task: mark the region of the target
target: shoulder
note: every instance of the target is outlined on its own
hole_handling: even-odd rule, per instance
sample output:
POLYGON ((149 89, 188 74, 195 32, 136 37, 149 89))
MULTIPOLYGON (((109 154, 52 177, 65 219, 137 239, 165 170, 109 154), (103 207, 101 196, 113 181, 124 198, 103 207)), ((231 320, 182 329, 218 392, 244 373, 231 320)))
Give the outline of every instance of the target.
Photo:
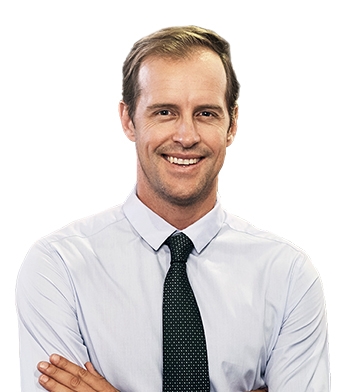
POLYGON ((77 246, 84 243, 86 244, 91 242, 96 238, 106 236, 112 231, 117 232, 122 228, 126 220, 122 206, 116 206, 95 214, 76 220, 57 230, 39 239, 33 244, 28 253, 28 254, 41 252, 46 254, 53 253, 59 249, 63 249, 70 245, 67 244, 74 244, 77 246))
MULTIPOLYGON (((230 246, 229 251, 233 258, 237 260, 247 269, 251 268, 252 270, 257 271, 260 277, 268 277, 269 285, 276 295, 280 295, 284 288, 287 288, 289 293, 293 293, 294 298, 299 298, 313 286, 315 282, 320 281, 320 276, 307 253, 302 249, 290 241, 272 233, 258 228, 245 220, 227 212, 226 217, 224 222, 222 235, 224 246, 230 246)), ((322 296, 321 289, 318 295, 322 296)))
POLYGON ((277 270, 288 270, 290 274, 294 275, 307 274, 313 281, 318 275, 318 274, 311 262, 310 258, 306 252, 295 244, 288 240, 270 232, 259 228, 239 217, 225 211, 226 214, 220 236, 224 247, 229 246, 232 254, 246 255, 242 257, 245 261, 248 257, 250 262, 254 261, 263 265, 272 267, 277 270))
POLYGON ((223 226, 223 230, 228 232, 232 236, 236 238, 244 239, 252 244, 258 244, 274 246, 279 246, 284 248, 289 249, 293 252, 300 253, 307 257, 306 252, 290 241, 277 235, 265 230, 260 229, 249 222, 237 216, 225 211, 226 214, 223 226))
POLYGON ((77 220, 72 222, 60 229, 42 238, 40 241, 45 243, 50 244, 74 237, 83 238, 88 238, 97 235, 113 226, 117 225, 125 220, 125 216, 122 209, 122 206, 116 206, 103 211, 77 220))
POLYGON ((79 259, 78 255, 83 256, 83 254, 92 250, 96 242, 101 243, 103 238, 118 238, 118 232, 126 231, 122 229, 126 223, 126 219, 121 206, 116 206, 93 215, 74 221, 60 229, 49 234, 37 240, 31 247, 28 252, 22 265, 21 271, 23 276, 23 269, 29 269, 34 272, 38 268, 56 268, 62 264, 62 260, 67 256, 77 261, 79 259))

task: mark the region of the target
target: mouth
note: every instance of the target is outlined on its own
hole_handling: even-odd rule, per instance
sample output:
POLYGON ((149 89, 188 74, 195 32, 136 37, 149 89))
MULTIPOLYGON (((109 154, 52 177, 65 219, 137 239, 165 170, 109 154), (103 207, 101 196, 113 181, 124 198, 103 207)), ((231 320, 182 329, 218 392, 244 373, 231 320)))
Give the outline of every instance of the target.
POLYGON ((197 164, 202 158, 182 158, 165 155, 164 154, 165 159, 172 164, 174 164, 182 166, 189 166, 197 164))

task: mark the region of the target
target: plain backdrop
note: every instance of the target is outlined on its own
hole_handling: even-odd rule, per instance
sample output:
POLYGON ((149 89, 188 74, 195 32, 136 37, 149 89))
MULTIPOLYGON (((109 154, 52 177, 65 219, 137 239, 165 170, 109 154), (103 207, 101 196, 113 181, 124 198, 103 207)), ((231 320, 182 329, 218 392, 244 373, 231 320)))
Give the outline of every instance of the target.
POLYGON ((309 254, 323 281, 328 313, 333 391, 345 390, 348 385, 348 367, 349 335, 347 321, 349 290, 349 192, 350 77, 349 43, 350 31, 346 1, 299 0, 289 1, 256 0, 228 1, 113 1, 37 0, 27 1, 3 0, 0 6, 0 85, 1 255, 1 345, 0 368, 3 391, 19 392, 19 361, 16 312, 14 294, 17 274, 24 257, 34 241, 74 220, 100 211, 123 202, 135 184, 135 146, 126 139, 119 124, 117 106, 120 99, 122 63, 133 43, 142 36, 169 25, 195 24, 215 30, 231 43, 232 59, 241 87, 239 125, 236 141, 228 150, 227 160, 220 176, 219 190, 224 208, 254 224, 290 240, 309 254))

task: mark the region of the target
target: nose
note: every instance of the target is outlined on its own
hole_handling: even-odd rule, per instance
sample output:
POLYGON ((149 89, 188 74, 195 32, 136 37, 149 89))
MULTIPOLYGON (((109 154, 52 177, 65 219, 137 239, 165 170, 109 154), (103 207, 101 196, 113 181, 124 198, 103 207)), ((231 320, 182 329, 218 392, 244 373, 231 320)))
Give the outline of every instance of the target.
POLYGON ((185 148, 190 148, 196 144, 200 141, 200 135, 198 131, 193 117, 191 115, 186 117, 182 117, 177 124, 173 136, 173 141, 181 144, 185 148))

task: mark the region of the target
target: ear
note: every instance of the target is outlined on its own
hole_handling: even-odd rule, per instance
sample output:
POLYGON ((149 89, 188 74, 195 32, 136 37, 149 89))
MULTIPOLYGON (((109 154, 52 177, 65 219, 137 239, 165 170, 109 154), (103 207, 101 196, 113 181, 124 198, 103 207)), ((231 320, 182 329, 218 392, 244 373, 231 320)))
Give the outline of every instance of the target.
POLYGON ((231 145, 232 144, 237 131, 238 110, 238 105, 236 104, 234 108, 231 125, 228 131, 227 138, 227 147, 231 145))
POLYGON ((120 101, 119 104, 119 112, 120 118, 124 133, 128 138, 130 140, 134 142, 135 142, 136 139, 135 134, 135 128, 132 120, 129 115, 128 106, 124 101, 120 101))

